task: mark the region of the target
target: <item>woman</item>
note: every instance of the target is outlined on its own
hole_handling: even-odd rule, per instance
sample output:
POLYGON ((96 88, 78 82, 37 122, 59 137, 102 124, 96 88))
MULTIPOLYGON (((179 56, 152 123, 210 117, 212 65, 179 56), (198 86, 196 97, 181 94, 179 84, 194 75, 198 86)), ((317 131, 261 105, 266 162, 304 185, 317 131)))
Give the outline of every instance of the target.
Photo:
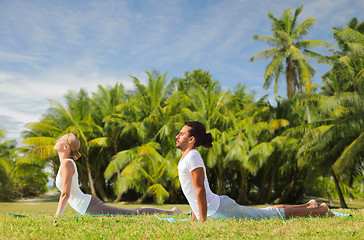
POLYGON ((61 195, 59 201, 56 213, 56 217, 61 216, 68 202, 73 209, 74 209, 82 215, 97 215, 101 214, 116 215, 126 215, 149 214, 159 213, 168 214, 179 214, 180 212, 179 208, 174 208, 171 210, 166 210, 154 208, 147 208, 125 209, 109 206, 103 203, 95 196, 85 194, 80 190, 78 182, 78 174, 76 165, 74 161, 78 159, 81 155, 79 152, 80 142, 78 138, 71 133, 62 136, 59 140, 56 141, 54 148, 58 153, 61 164, 56 179, 56 186, 61 191, 61 195))

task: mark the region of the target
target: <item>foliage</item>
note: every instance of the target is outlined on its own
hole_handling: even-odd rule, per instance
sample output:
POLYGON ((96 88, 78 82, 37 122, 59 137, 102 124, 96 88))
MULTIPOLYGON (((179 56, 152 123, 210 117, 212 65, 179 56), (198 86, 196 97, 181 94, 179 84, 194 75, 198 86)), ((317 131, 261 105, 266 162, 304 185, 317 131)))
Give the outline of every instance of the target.
POLYGON ((265 81, 264 88, 268 88, 274 79, 274 91, 277 95, 279 86, 279 80, 285 69, 287 88, 287 94, 288 98, 292 98, 297 89, 301 93, 303 93, 303 86, 306 92, 312 92, 311 79, 315 71, 307 59, 307 57, 321 61, 325 61, 325 58, 319 54, 309 50, 310 48, 327 47, 329 46, 334 47, 330 43, 318 40, 313 40, 309 39, 303 40, 301 39, 308 34, 309 30, 313 27, 315 20, 313 17, 306 18, 299 26, 297 22, 298 15, 302 12, 303 6, 302 5, 294 11, 290 8, 284 10, 281 18, 276 18, 272 13, 268 13, 268 16, 272 22, 272 31, 273 37, 258 35, 253 35, 253 40, 260 40, 266 42, 274 48, 261 51, 251 58, 250 62, 260 58, 272 60, 267 67, 264 76, 265 81))
POLYGON ((26 161, 24 162, 22 158, 20 158, 17 152, 15 140, 8 140, 0 143, 0 201, 8 201, 22 197, 36 196, 46 192, 47 188, 46 184, 48 183, 47 175, 43 172, 44 165, 36 163, 36 161, 26 161))
POLYGON ((32 197, 41 195, 45 193, 48 189, 47 185, 48 179, 48 175, 43 171, 44 167, 41 163, 40 165, 34 164, 23 164, 18 162, 13 174, 14 179, 15 187, 13 194, 13 198, 17 198, 32 197))
POLYGON ((104 201, 131 201, 164 203, 185 201, 180 189, 177 170, 180 153, 175 147, 175 137, 186 122, 193 120, 202 122, 213 137, 213 147, 208 149, 198 148, 207 166, 207 175, 213 192, 230 195, 240 203, 296 202, 307 193, 321 193, 328 188, 333 195, 332 186, 338 188, 338 195, 357 197, 363 174, 363 101, 363 57, 364 53, 362 29, 362 23, 352 20, 347 28, 334 28, 334 37, 337 41, 339 51, 332 50, 333 56, 324 57, 309 50, 314 47, 334 46, 320 40, 302 40, 313 26, 314 18, 308 18, 298 25, 297 19, 302 10, 302 6, 294 10, 285 9, 281 18, 268 14, 272 24, 272 37, 255 35, 253 39, 266 41, 274 47, 256 54, 251 60, 259 58, 272 59, 267 68, 264 79, 266 88, 274 81, 276 94, 279 86, 278 80, 285 66, 287 83, 287 99, 276 96, 277 106, 272 106, 265 96, 257 100, 246 89, 245 84, 238 85, 232 90, 222 90, 218 81, 213 81, 210 72, 199 69, 185 72, 184 77, 168 80, 167 73, 145 72, 148 78, 145 84, 134 76, 130 76, 134 82, 134 91, 126 91, 121 83, 107 87, 100 85, 96 92, 90 94, 83 90, 69 92, 64 96, 65 104, 51 99, 50 107, 39 122, 28 123, 22 147, 17 149, 17 154, 13 155, 11 143, 3 142, 0 147, 7 150, 1 152, 0 165, 1 190, 6 197, 5 189, 14 190, 16 186, 29 194, 41 194, 44 190, 45 175, 41 171, 46 166, 52 169, 52 178, 56 176, 59 165, 59 159, 53 147, 56 139, 69 132, 74 133, 81 141, 81 157, 77 162, 81 188, 84 192, 99 196, 104 201), (323 76, 322 92, 316 93, 310 83, 314 71, 307 58, 332 64, 332 69, 323 76), (339 182, 334 183, 330 176, 338 175, 339 182))
MULTIPOLYGON (((15 159, 16 161, 16 156, 13 152, 13 148, 14 149, 16 144, 15 141, 3 141, 5 142, 0 142, 0 201, 7 201, 12 199, 13 197, 12 193, 13 195, 14 188, 15 188, 13 179, 11 178, 11 174, 14 167, 15 159)), ((2 136, 0 136, 1 141, 1 137, 5 137, 5 133, 4 131, 0 129, 0 134, 2 134, 2 136)))

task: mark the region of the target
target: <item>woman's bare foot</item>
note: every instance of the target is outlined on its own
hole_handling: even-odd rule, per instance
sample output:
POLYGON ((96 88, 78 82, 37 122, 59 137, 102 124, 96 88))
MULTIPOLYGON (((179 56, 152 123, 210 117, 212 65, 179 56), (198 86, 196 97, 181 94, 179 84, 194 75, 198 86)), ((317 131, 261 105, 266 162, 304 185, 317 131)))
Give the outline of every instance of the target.
POLYGON ((170 210, 173 212, 173 215, 177 215, 181 214, 181 211, 177 208, 175 207, 170 210))
POLYGON ((317 200, 311 199, 308 203, 308 208, 313 208, 318 207, 318 205, 316 201, 317 200))

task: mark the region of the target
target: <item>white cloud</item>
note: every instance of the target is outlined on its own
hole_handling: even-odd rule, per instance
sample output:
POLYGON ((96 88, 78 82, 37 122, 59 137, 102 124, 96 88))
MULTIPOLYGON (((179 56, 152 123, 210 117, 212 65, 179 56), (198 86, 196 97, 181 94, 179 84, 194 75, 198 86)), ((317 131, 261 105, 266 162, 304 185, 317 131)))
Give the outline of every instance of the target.
POLYGON ((0 51, 0 61, 5 62, 26 62, 41 61, 42 59, 38 57, 30 56, 19 54, 4 52, 0 51))
MULTIPOLYGON (((106 86, 113 86, 120 81, 126 89, 132 89, 134 86, 131 78, 127 75, 115 76, 97 73, 98 72, 83 73, 83 76, 78 76, 78 73, 72 72, 68 69, 55 68, 44 72, 36 76, 30 76, 13 73, 0 72, 0 110, 2 118, 2 125, 9 131, 8 138, 12 137, 14 138, 19 136, 20 132, 24 130, 24 124, 35 121, 39 121, 40 116, 45 113, 50 106, 48 99, 54 99, 63 103, 63 97, 70 89, 77 92, 81 89, 85 89, 91 97, 91 92, 96 92, 99 84, 106 86)), ((138 71, 135 76, 143 76, 138 71)))
MULTIPOLYGON (((162 73, 168 71, 168 78, 183 76, 183 72, 199 68, 210 71, 225 89, 234 87, 238 83, 246 83, 248 91, 258 87, 256 95, 263 95, 266 90, 258 91, 264 84, 263 75, 267 62, 259 61, 249 64, 248 59, 258 52, 270 47, 262 43, 251 40, 253 34, 270 35, 270 21, 266 14, 271 11, 276 17, 280 17, 284 9, 290 7, 294 9, 301 5, 301 1, 266 0, 253 2, 249 0, 193 1, 151 1, 112 1, 39 1, 5 0, 0 3, 0 97, 0 110, 7 122, 19 122, 36 121, 49 106, 48 98, 62 100, 63 95, 69 90, 78 91, 82 88, 90 93, 96 91, 99 84, 106 86, 120 82, 128 89, 135 87, 129 75, 133 75, 146 84, 147 76, 143 71, 157 69, 162 73)), ((360 18, 364 4, 362 0, 331 1, 327 0, 309 0, 304 2, 304 8, 299 20, 312 16, 318 20, 309 37, 333 42, 331 30, 333 26, 344 25, 354 16, 360 18)), ((280 90, 286 88, 282 82, 280 90)), ((273 95, 273 88, 268 91, 273 95)))

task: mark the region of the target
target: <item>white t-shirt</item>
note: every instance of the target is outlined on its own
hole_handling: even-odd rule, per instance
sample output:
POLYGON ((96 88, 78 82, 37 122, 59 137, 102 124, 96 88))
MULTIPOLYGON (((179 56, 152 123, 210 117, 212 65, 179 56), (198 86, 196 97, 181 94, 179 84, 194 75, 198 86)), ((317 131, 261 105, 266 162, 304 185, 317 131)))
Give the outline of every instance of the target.
POLYGON ((179 180, 180 180, 182 190, 190 205, 197 219, 199 219, 199 211, 196 193, 196 191, 193 184, 192 179, 190 172, 195 169, 201 167, 203 168, 205 177, 204 182, 205 189, 206 193, 207 207, 207 216, 210 216, 216 212, 220 204, 220 200, 219 196, 211 191, 207 178, 206 173, 206 169, 202 159, 199 153, 196 149, 192 149, 183 159, 181 159, 178 165, 179 180))
MULTIPOLYGON (((74 209, 82 215, 84 215, 89 205, 92 196, 88 194, 85 194, 80 190, 78 180, 78 173, 77 168, 75 162, 71 159, 66 159, 73 163, 75 171, 74 175, 72 177, 72 181, 70 195, 68 202, 73 209, 74 209)), ((56 177, 56 185, 58 189, 62 192, 62 179, 60 173, 60 169, 56 177)))

